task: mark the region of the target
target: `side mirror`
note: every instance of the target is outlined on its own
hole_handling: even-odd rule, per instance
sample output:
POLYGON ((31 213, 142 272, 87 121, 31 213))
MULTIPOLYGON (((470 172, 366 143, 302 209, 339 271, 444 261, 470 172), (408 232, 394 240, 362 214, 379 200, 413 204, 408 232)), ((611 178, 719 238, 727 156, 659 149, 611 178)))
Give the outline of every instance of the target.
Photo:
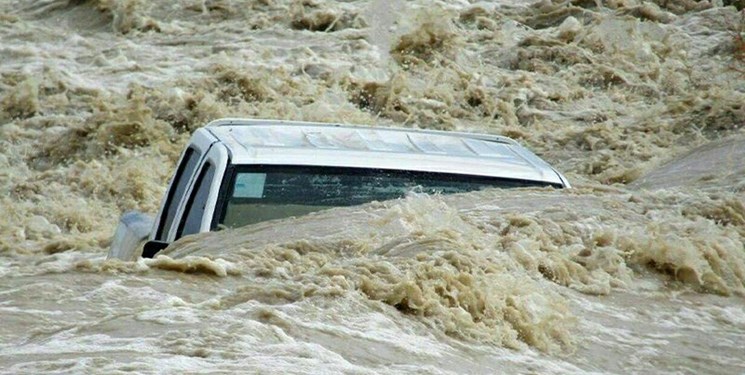
POLYGON ((132 261, 136 260, 141 244, 148 238, 153 222, 152 218, 142 213, 132 211, 121 216, 119 223, 114 234, 107 259, 117 259, 125 261, 132 261))
POLYGON ((145 243, 142 254, 142 258, 153 258, 154 255, 160 251, 168 247, 169 243, 162 241, 153 240, 145 243))

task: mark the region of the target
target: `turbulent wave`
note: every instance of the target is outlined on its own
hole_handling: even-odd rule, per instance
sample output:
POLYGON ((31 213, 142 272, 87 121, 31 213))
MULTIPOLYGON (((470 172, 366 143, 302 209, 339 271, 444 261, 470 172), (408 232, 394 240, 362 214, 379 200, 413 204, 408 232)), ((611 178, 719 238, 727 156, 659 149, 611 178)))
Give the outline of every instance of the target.
POLYGON ((742 1, 587 1, 491 2, 425 1, 187 0, 156 2, 132 0, 13 0, 0 5, 0 267, 3 317, 0 363, 11 372, 168 371, 425 372, 429 373, 691 371, 742 373, 739 345, 745 337, 745 199, 744 140, 745 108, 745 18, 742 1), (566 173, 576 188, 569 191, 535 190, 488 191, 447 197, 417 196, 184 238, 157 259, 122 262, 103 260, 119 213, 132 209, 155 213, 175 162, 191 132, 213 119, 230 116, 342 122, 499 133, 518 139, 566 173), (68 359, 70 353, 87 359, 78 363, 68 359), (141 358, 127 366, 133 352, 141 358))

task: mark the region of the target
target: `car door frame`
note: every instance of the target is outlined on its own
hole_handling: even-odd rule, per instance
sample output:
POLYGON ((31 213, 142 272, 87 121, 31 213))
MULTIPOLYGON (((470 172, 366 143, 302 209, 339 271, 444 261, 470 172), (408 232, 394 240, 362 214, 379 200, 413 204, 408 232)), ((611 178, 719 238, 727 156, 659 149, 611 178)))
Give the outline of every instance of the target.
POLYGON ((177 240, 178 230, 185 218, 186 208, 196 192, 198 188, 197 183, 198 177, 203 171, 207 163, 212 163, 215 168, 215 172, 211 181, 209 181, 210 186, 205 208, 201 220, 198 233, 210 231, 213 222, 212 218, 215 212, 215 208, 218 201, 221 186, 229 161, 229 153, 225 145, 219 142, 214 142, 210 146, 206 153, 202 158, 198 166, 191 177, 190 184, 181 200, 165 241, 170 242, 177 240))
POLYGON ((218 141, 211 133, 199 128, 192 136, 187 147, 186 146, 180 156, 176 171, 171 177, 166 191, 160 203, 158 213, 154 219, 152 230, 148 239, 151 241, 167 241, 170 236, 173 225, 177 220, 179 207, 181 207, 190 188, 193 183, 194 177, 198 171, 212 144, 218 141), (187 153, 190 148, 199 153, 197 167, 187 175, 178 176, 178 171, 185 158, 187 153), (174 217, 169 228, 162 228, 160 238, 156 238, 162 221, 168 213, 166 210, 166 203, 177 205, 177 209, 174 213, 174 217), (176 188, 175 184, 177 176, 181 180, 186 178, 187 184, 185 192, 181 197, 172 196, 175 192, 171 191, 176 188), (167 201, 172 198, 171 202, 167 201))

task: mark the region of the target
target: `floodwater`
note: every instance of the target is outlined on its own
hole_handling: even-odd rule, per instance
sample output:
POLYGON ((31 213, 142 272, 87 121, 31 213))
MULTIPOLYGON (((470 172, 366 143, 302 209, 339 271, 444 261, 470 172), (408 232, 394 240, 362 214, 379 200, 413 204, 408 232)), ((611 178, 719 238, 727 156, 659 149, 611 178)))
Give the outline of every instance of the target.
POLYGON ((4 0, 0 10, 0 373, 462 373, 701 373, 740 374, 745 372, 745 145, 745 16, 727 1, 598 1, 542 2, 250 0, 4 0), (134 209, 154 214, 179 154, 193 130, 214 119, 228 116, 340 122, 495 133, 515 138, 565 173, 575 187, 571 190, 531 189, 485 191, 451 196, 418 195, 184 238, 155 259, 126 262, 105 258, 120 213, 134 209))

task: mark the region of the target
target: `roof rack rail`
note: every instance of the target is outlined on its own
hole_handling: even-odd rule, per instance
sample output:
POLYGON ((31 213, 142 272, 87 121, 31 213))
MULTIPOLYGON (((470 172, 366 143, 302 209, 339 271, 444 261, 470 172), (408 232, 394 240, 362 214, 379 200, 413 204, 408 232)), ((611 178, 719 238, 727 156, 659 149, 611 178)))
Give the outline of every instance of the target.
MULTIPOLYGON (((364 129, 371 127, 364 125, 333 123, 314 122, 268 119, 232 118, 224 118, 210 122, 205 126, 209 127, 232 126, 276 125, 303 126, 318 126, 339 127, 364 129)), ((403 132, 415 132, 423 134, 442 135, 458 136, 465 138, 503 143, 512 144, 519 144, 511 138, 498 135, 485 134, 465 132, 433 130, 412 128, 384 127, 377 127, 378 129, 383 128, 390 131, 403 132)))

